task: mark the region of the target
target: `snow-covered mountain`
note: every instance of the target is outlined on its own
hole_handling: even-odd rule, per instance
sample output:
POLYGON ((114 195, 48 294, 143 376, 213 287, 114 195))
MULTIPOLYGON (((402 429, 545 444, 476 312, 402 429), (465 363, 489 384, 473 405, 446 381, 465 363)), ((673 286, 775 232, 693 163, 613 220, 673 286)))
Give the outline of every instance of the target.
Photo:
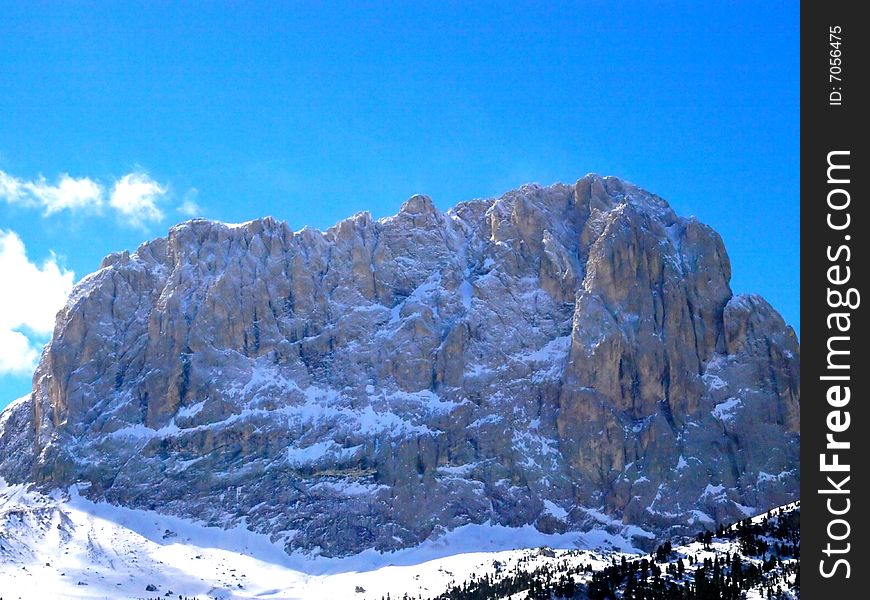
POLYGON ((764 590, 780 588, 783 600, 797 598, 798 504, 791 504, 719 532, 708 539, 676 541, 667 553, 643 554, 622 539, 599 530, 588 534, 543 534, 528 526, 519 530, 493 525, 468 525, 414 548, 386 554, 370 550, 348 558, 288 556, 281 546, 240 526, 231 530, 209 527, 157 513, 92 502, 81 497, 76 487, 47 496, 22 485, 11 486, 0 483, 0 596, 8 600, 42 598, 78 598, 85 599, 184 598, 234 600, 249 598, 317 600, 403 598, 445 599, 546 598, 586 598, 606 581, 608 588, 624 594, 627 588, 695 587, 701 579, 739 581, 748 598, 765 598, 764 590), (613 565, 626 565, 622 573, 612 576, 613 565), (651 568, 642 579, 644 559, 651 568), (740 556, 739 578, 733 566, 740 556), (540 596, 529 595, 529 590, 540 590, 540 596))
POLYGON ((413 196, 394 217, 377 220, 361 213, 324 232, 307 228, 297 232, 268 217, 236 226, 196 219, 173 227, 167 236, 105 259, 102 268, 76 285, 34 376, 33 392, 0 415, 0 474, 9 484, 35 483, 44 491, 74 487, 85 499, 263 536, 288 551, 326 557, 412 548, 476 526, 534 529, 542 534, 581 535, 595 528, 637 547, 651 547, 664 536, 733 521, 796 499, 799 485, 799 347, 793 331, 761 297, 732 295, 728 257, 718 234, 695 219, 678 217, 663 199, 620 180, 588 175, 573 185, 525 186, 496 199, 473 200, 441 213, 426 196, 413 196))

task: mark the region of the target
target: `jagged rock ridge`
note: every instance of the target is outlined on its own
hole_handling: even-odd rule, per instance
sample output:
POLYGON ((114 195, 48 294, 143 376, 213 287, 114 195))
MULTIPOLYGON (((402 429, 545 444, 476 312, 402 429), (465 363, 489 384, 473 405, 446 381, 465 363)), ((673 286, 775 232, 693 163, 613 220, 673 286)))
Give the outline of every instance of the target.
POLYGON ((91 498, 265 532, 292 550, 332 555, 406 547, 466 523, 531 524, 546 532, 604 526, 651 543, 653 536, 739 518, 798 498, 799 481, 799 348, 795 334, 769 304, 758 296, 732 296, 729 260, 719 235, 693 218, 679 218, 662 199, 616 178, 587 175, 574 185, 524 186, 497 199, 472 200, 441 213, 427 196, 413 196, 394 217, 377 220, 362 212, 323 232, 307 228, 297 232, 270 217, 235 226, 197 219, 173 227, 167 236, 105 259, 100 270, 79 282, 62 312, 34 377, 33 393, 0 418, 0 477, 61 487, 76 483, 91 498))

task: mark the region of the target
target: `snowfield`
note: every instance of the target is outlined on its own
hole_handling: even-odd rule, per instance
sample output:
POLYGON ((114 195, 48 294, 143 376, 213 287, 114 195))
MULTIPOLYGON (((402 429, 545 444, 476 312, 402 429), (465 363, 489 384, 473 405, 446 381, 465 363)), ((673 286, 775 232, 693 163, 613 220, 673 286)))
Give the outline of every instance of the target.
MULTIPOLYGON (((369 550, 345 559, 290 555, 266 537, 241 528, 224 530, 149 511, 136 510, 85 500, 76 487, 46 495, 19 485, 8 485, 0 478, 0 596, 3 600, 56 598, 101 599, 189 598, 230 600, 243 598, 319 600, 377 600, 388 597, 434 598, 452 587, 489 575, 499 580, 519 571, 530 573, 542 567, 552 570, 573 569, 576 583, 589 583, 594 573, 625 559, 633 561, 652 556, 641 553, 625 539, 602 530, 547 536, 530 527, 516 529, 489 525, 462 527, 412 549, 385 554, 369 550)), ((669 561, 685 561, 687 581, 708 560, 741 554, 745 565, 762 565, 765 556, 746 556, 735 536, 724 535, 703 543, 699 538, 674 546, 669 561)), ((763 576, 763 582, 745 591, 747 600, 765 599, 765 588, 781 587, 783 600, 798 599, 794 570, 797 558, 784 558, 763 576)), ((797 502, 749 519, 754 524, 800 509, 797 502)), ((525 600, 526 592, 510 595, 510 600, 525 600)), ((725 531, 738 532, 737 524, 725 531)))
POLYGON ((235 599, 247 598, 324 600, 351 599, 366 600, 405 594, 427 598, 442 593, 451 583, 462 582, 470 576, 495 571, 495 561, 508 570, 525 556, 530 565, 552 559, 551 552, 541 553, 540 547, 562 548, 554 556, 564 555, 568 549, 600 549, 582 553, 583 560, 596 569, 608 565, 611 556, 639 552, 625 539, 598 529, 584 534, 545 535, 530 527, 515 529, 498 526, 465 526, 412 549, 386 554, 369 551, 342 559, 289 555, 266 537, 241 528, 223 530, 156 513, 88 501, 75 488, 46 495, 0 481, 0 599, 73 598, 112 599, 172 597, 235 599))

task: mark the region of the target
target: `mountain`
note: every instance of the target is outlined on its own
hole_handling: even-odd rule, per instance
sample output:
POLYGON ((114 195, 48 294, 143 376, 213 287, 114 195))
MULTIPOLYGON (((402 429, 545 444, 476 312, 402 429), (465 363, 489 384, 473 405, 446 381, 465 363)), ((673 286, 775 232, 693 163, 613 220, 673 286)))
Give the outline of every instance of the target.
POLYGON ((12 484, 30 482, 45 490, 74 486, 86 499, 264 534, 287 551, 331 557, 412 547, 467 525, 530 526, 545 534, 603 529, 640 547, 653 547, 659 538, 739 519, 796 499, 799 486, 799 346, 794 332, 764 299, 731 294, 730 264, 720 236, 694 218, 680 218, 663 199, 618 179, 588 175, 574 185, 526 186, 495 199, 472 200, 441 213, 427 196, 413 196, 394 217, 377 220, 362 212, 323 232, 308 228, 295 232, 271 217, 235 225, 191 220, 130 252, 113 254, 74 288, 35 373, 32 393, 0 415, 0 476, 12 484))
POLYGON ((249 532, 241 527, 230 530, 210 528, 175 517, 88 501, 71 488, 69 497, 47 496, 25 486, 0 486, 0 597, 10 600, 37 598, 125 599, 166 598, 237 600, 252 598, 315 600, 405 598, 440 600, 493 600, 635 598, 738 598, 761 599, 780 588, 779 600, 799 598, 799 505, 791 504, 730 526, 691 538, 668 540, 647 556, 632 548, 613 549, 610 544, 619 541, 599 531, 596 536, 568 534, 550 535, 502 527, 468 525, 414 548, 383 554, 371 550, 346 558, 291 556, 265 536, 249 532))

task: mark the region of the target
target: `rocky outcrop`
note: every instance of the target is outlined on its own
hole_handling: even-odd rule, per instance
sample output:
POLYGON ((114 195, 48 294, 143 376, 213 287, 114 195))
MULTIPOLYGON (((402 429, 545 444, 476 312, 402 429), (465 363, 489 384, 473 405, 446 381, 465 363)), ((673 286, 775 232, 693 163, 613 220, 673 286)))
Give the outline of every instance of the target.
POLYGON ((662 199, 618 179, 588 175, 574 185, 526 186, 495 199, 469 201, 442 214, 426 196, 413 196, 394 217, 378 220, 363 212, 324 232, 307 228, 297 232, 270 217, 235 226, 195 219, 172 228, 167 236, 105 259, 101 269, 77 284, 34 376, 33 394, 4 413, 0 435, 0 475, 11 481, 33 481, 49 487, 77 484, 86 496, 271 534, 292 550, 332 555, 404 547, 465 523, 533 524, 544 532, 605 526, 650 542, 653 536, 745 516, 797 498, 799 483, 799 348, 795 334, 759 296, 732 296, 728 256, 717 233, 694 219, 679 218, 662 199))

